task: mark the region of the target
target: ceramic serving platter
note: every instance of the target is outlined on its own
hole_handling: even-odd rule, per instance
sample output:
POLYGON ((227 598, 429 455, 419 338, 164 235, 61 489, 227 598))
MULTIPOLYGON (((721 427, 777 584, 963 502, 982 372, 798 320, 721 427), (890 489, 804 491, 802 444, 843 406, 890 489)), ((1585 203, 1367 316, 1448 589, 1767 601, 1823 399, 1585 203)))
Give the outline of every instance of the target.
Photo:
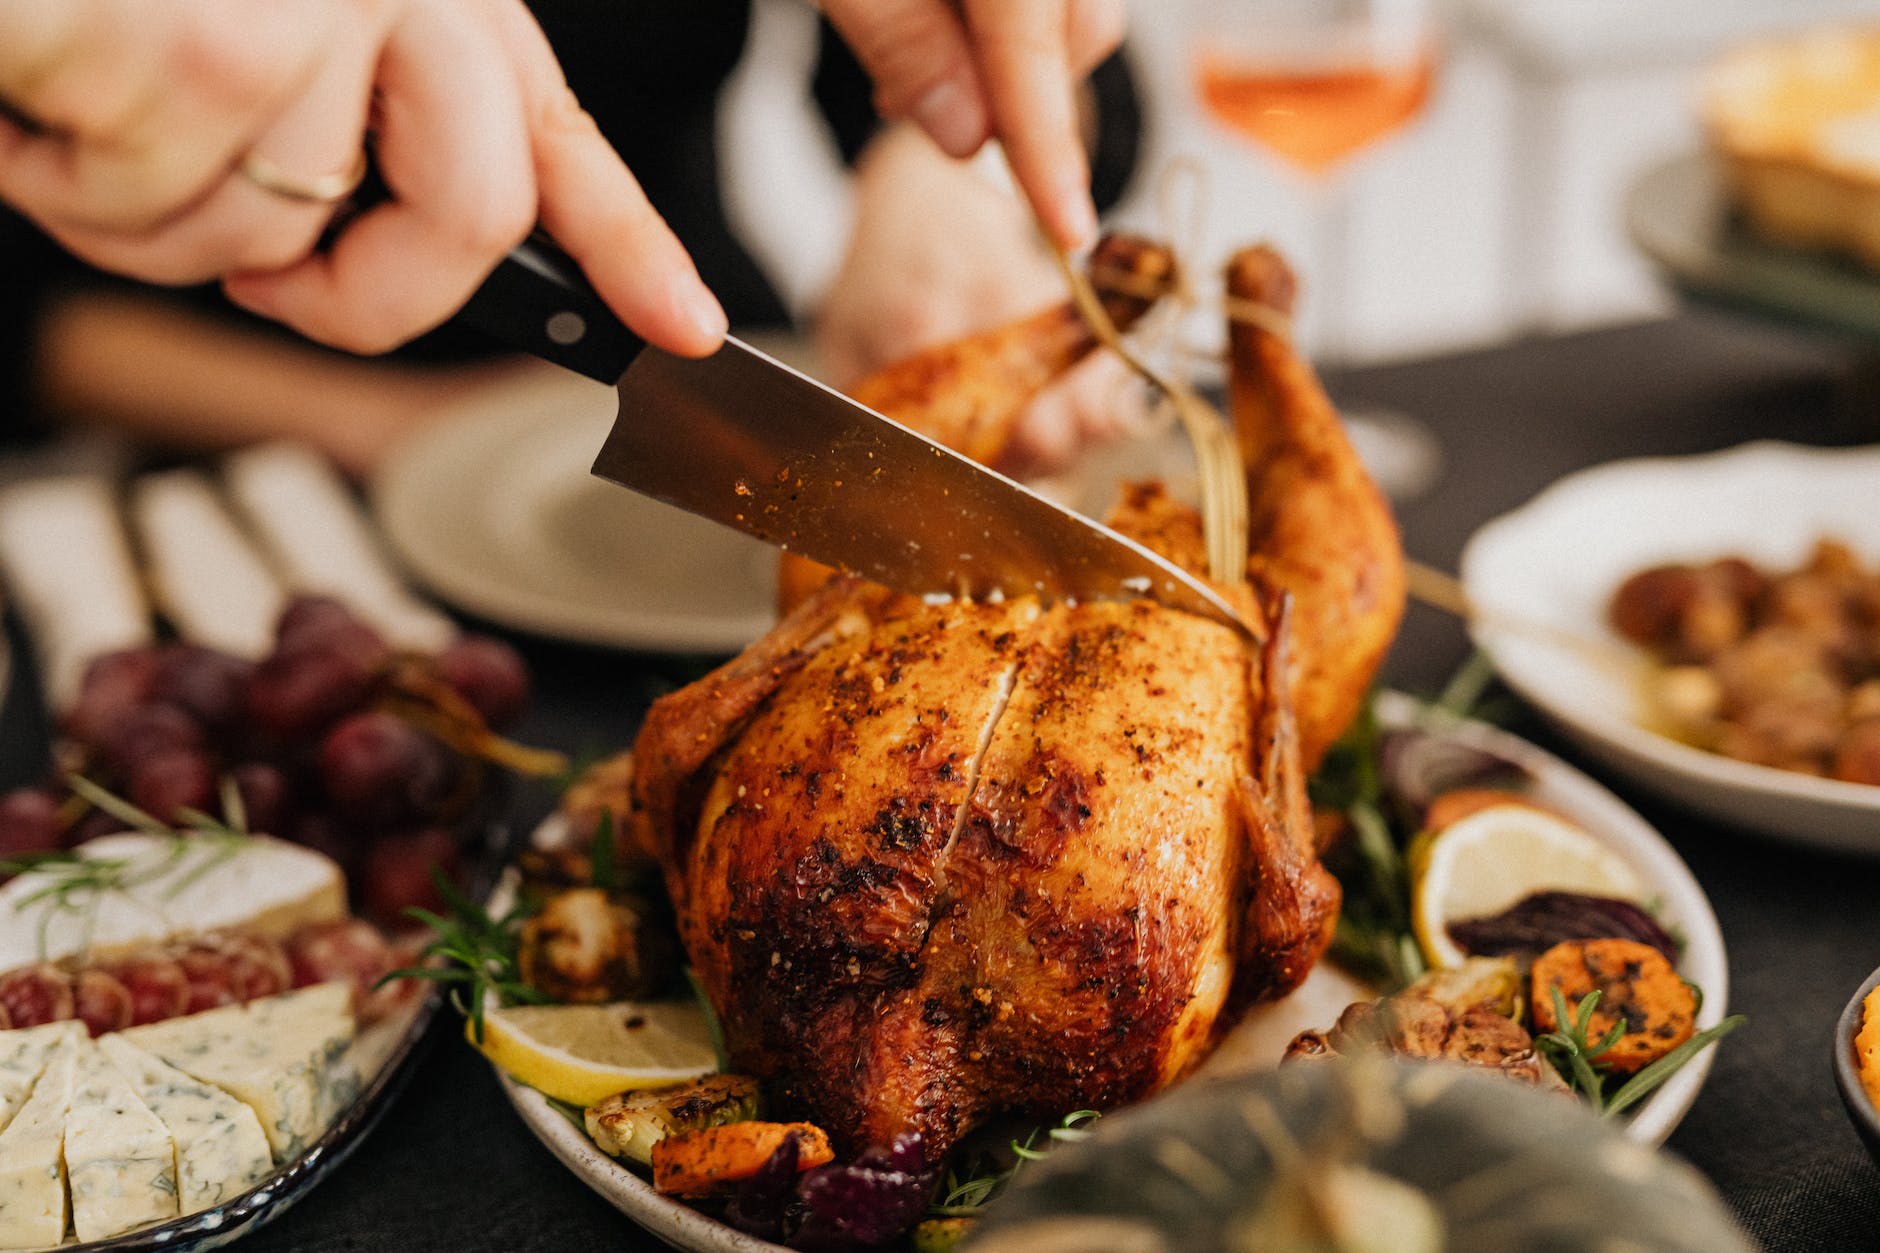
MULTIPOLYGON (((1680 970, 1706 991, 1697 1027, 1713 1026, 1726 1014, 1728 973, 1721 933, 1707 898, 1678 855, 1650 825, 1603 786, 1558 758, 1507 732, 1474 721, 1442 725, 1442 733, 1515 762, 1531 773, 1535 799, 1573 818, 1632 867, 1669 928, 1686 939, 1680 970)), ((529 1130, 581 1180, 641 1227, 686 1253, 783 1253, 780 1246, 743 1234, 686 1205, 656 1192, 647 1177, 599 1151, 569 1116, 540 1093, 497 1072, 504 1091, 529 1130)), ((1351 1001, 1372 994, 1329 963, 1321 963, 1303 986, 1282 1002, 1257 1010, 1231 1034, 1202 1072, 1276 1067, 1287 1043, 1302 1029, 1328 1026, 1351 1001)), ((1638 1143, 1657 1144, 1666 1139, 1694 1102, 1712 1063, 1707 1049, 1639 1106, 1626 1131, 1638 1143)), ((1381 696, 1378 713, 1385 726, 1407 726, 1420 717, 1421 705, 1400 694, 1381 696)), ((537 834, 538 841, 550 845, 566 835, 561 819, 553 818, 537 834)), ((500 890, 491 909, 505 909, 510 898, 500 890)))

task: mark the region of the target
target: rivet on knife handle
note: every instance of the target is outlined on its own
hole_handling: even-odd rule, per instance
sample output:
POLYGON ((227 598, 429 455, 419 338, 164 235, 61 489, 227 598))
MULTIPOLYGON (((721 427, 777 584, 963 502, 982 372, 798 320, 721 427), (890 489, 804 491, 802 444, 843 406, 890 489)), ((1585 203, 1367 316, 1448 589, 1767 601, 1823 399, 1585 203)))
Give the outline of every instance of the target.
POLYGON ((621 323, 587 281, 573 261, 542 236, 536 234, 516 247, 501 261, 459 314, 459 318, 507 345, 611 385, 617 381, 644 348, 646 342, 621 323))

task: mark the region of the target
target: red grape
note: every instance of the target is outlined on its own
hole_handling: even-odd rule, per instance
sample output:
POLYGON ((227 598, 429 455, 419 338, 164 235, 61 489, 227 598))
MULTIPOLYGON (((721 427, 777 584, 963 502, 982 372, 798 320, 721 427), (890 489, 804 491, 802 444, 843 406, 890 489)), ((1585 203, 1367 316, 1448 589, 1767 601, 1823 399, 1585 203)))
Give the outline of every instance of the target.
POLYGON ((368 711, 351 715, 334 726, 321 745, 319 757, 320 777, 339 815, 378 826, 423 819, 448 796, 452 772, 450 755, 439 742, 387 711, 368 711))
POLYGON ((54 849, 59 846, 61 829, 58 799, 44 788, 20 788, 0 797, 0 857, 9 857, 22 853, 54 849))
POLYGON ((318 641, 335 631, 357 621, 344 603, 333 597, 312 595, 297 595, 285 606, 276 624, 276 651, 292 651, 301 646, 318 641))
POLYGON ((355 827, 342 823, 329 813, 303 813, 291 825, 288 838, 325 855, 341 866, 349 883, 355 880, 354 870, 361 853, 361 832, 355 827))
POLYGON ((274 765, 262 762, 246 762, 234 767, 231 774, 241 801, 248 830, 254 833, 277 833, 284 830, 291 811, 291 786, 284 772, 274 765))
POLYGON ((131 803, 162 822, 171 823, 179 821, 178 809, 191 808, 206 812, 215 804, 216 776, 210 762, 202 753, 187 749, 169 749, 154 753, 138 762, 131 773, 128 797, 131 803))
POLYGON ((389 646, 377 630, 354 615, 338 600, 322 597, 302 597, 289 604, 277 625, 276 656, 293 655, 309 651, 337 651, 356 657, 370 666, 377 665, 389 655, 389 646))
POLYGON ((375 680, 372 666, 341 650, 319 647, 291 653, 276 653, 256 666, 247 683, 246 708, 255 725, 288 742, 311 737, 365 701, 375 680))
POLYGON ((171 751, 198 751, 205 741, 202 728, 188 713, 173 704, 159 703, 144 706, 129 712, 109 738, 106 748, 107 763, 119 776, 129 778, 148 757, 171 751))
POLYGON ((456 838, 447 829, 428 827, 415 831, 381 837, 368 848, 358 885, 365 914, 387 924, 402 921, 403 910, 415 906, 440 912, 445 906, 431 873, 434 867, 454 881, 458 871, 459 855, 456 838))
POLYGON ((65 847, 73 847, 102 836, 118 833, 126 830, 126 823, 103 810, 94 808, 88 811, 65 831, 61 843, 65 847))
POLYGON ((99 655, 90 662, 84 674, 79 695, 63 716, 63 729, 69 737, 89 747, 102 749, 124 718, 148 699, 156 668, 156 659, 152 649, 138 648, 99 655))
POLYGON ((465 635, 452 642, 435 658, 439 677, 478 710, 490 728, 500 730, 514 724, 526 710, 530 694, 528 673, 520 656, 508 644, 487 636, 465 635))
POLYGON ((239 658, 197 645, 178 643, 159 649, 150 694, 154 700, 170 702, 191 715, 212 734, 223 734, 234 729, 244 713, 244 693, 252 664, 239 658))

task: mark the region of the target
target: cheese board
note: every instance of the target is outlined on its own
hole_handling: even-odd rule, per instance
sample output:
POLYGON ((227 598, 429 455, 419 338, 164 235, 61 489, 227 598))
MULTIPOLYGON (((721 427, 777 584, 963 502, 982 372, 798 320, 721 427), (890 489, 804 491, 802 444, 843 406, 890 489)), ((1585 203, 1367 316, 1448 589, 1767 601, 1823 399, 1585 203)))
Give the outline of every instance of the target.
POLYGON ((0 492, 0 571, 30 642, 52 734, 42 781, 0 795, 0 1249, 211 1249, 232 1241, 290 1207, 352 1152, 407 1078, 441 998, 423 980, 391 978, 415 964, 423 933, 409 911, 438 906, 450 884, 479 887, 501 841, 508 772, 561 770, 561 758, 501 738, 528 703, 527 669, 504 643, 467 633, 408 593, 384 559, 348 486, 306 450, 280 445, 248 449, 217 464, 142 475, 122 484, 86 476, 20 481, 0 492))

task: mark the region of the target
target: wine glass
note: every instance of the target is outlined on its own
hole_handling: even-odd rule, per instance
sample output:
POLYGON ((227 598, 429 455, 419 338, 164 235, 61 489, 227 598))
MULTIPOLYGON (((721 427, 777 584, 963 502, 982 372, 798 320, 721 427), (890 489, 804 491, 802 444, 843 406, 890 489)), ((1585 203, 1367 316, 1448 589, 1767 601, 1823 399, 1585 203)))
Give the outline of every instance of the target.
MULTIPOLYGON (((1274 157, 1310 184, 1317 200, 1312 261, 1318 272, 1313 284, 1329 310, 1318 356, 1335 365, 1351 358, 1349 309, 1354 289, 1347 248, 1350 202, 1347 172, 1355 157, 1409 126, 1430 98, 1439 51, 1431 0, 1201 0, 1193 27, 1193 66, 1201 101, 1212 118, 1274 157)), ((1404 500, 1428 489, 1440 469, 1440 450, 1430 430, 1406 415, 1389 411, 1344 409, 1347 428, 1374 476, 1391 496, 1404 500)))

